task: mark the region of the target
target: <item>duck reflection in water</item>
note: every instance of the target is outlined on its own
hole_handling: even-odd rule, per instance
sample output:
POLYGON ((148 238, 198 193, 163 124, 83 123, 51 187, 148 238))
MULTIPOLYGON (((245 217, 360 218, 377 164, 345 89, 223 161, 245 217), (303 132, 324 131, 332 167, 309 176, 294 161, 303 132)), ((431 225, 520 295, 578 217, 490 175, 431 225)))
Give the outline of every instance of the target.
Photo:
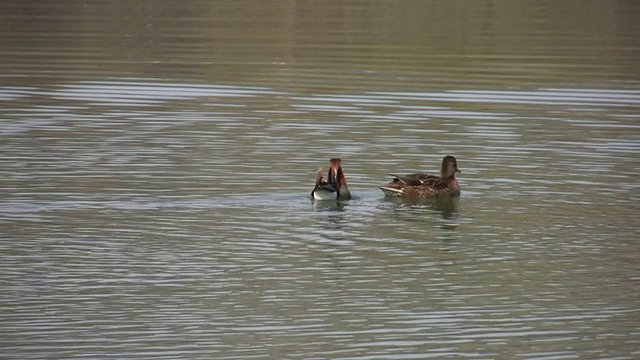
POLYGON ((313 210, 317 212, 341 212, 345 211, 345 207, 346 203, 344 202, 334 200, 332 201, 312 201, 313 210))
POLYGON ((331 240, 338 241, 343 241, 347 239, 342 232, 347 224, 347 220, 345 218, 345 207, 347 203, 333 200, 335 201, 312 201, 313 210, 319 213, 316 217, 316 225, 324 229, 332 232, 331 240))
POLYGON ((429 209, 431 211, 436 211, 440 213, 443 219, 448 220, 456 219, 458 215, 458 209, 459 197, 429 198, 425 198, 419 199, 415 198, 409 199, 395 197, 393 198, 387 198, 387 200, 396 204, 395 209, 399 211, 396 215, 400 215, 401 212, 403 215, 410 214, 412 215, 403 219, 417 222, 421 217, 414 217, 417 213, 421 212, 425 209, 429 209))

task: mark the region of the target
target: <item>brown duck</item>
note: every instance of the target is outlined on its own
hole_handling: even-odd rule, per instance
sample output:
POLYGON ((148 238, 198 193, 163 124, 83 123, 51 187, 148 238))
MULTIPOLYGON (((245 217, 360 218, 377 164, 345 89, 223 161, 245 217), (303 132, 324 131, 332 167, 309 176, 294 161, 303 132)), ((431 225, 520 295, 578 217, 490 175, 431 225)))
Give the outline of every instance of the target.
POLYGON ((394 179, 389 183, 381 188, 385 195, 390 197, 411 198, 430 198, 460 196, 460 188, 454 174, 459 171, 455 157, 448 155, 443 158, 439 176, 419 173, 401 176, 393 175, 394 179))

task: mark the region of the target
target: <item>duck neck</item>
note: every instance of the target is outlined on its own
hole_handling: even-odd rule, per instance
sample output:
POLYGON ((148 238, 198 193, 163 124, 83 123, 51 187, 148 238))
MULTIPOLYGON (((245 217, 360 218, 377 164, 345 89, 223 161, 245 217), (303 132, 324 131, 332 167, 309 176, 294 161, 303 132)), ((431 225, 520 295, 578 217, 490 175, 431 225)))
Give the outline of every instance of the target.
POLYGON ((441 178, 446 179, 455 179, 455 172, 448 172, 441 170, 440 175, 441 178))

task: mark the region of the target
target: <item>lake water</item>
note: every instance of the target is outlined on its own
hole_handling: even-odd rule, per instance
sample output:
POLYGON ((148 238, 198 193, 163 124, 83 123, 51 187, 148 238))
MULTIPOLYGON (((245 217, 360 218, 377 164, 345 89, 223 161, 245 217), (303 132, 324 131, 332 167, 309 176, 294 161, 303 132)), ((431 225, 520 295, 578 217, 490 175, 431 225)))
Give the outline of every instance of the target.
POLYGON ((640 359, 640 180, 640 2, 374 1, 202 1, 180 2, 126 1, 8 1, 0 5, 0 356, 5 359, 142 358, 183 359, 414 359, 437 358, 508 359, 640 359), (385 200, 378 186, 390 181, 389 173, 436 172, 447 153, 458 157, 462 197, 445 205, 399 203, 385 200), (339 156, 354 199, 341 203, 312 203, 309 198, 316 170, 339 156))

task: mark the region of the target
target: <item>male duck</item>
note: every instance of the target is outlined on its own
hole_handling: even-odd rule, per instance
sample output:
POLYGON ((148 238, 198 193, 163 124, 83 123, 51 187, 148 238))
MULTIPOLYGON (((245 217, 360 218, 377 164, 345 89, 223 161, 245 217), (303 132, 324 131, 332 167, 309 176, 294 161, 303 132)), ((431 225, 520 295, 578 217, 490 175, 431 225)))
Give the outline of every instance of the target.
POLYGON ((448 155, 443 158, 439 176, 425 174, 419 173, 401 176, 393 175, 394 179, 389 183, 381 188, 386 196, 405 198, 428 198, 460 196, 460 188, 454 174, 459 171, 455 157, 448 155))
POLYGON ((337 158, 332 158, 330 161, 330 166, 326 180, 323 177, 323 173, 321 167, 316 173, 316 179, 315 186, 311 193, 311 198, 315 200, 347 200, 351 198, 350 192, 347 186, 346 179, 341 167, 341 159, 337 158))

